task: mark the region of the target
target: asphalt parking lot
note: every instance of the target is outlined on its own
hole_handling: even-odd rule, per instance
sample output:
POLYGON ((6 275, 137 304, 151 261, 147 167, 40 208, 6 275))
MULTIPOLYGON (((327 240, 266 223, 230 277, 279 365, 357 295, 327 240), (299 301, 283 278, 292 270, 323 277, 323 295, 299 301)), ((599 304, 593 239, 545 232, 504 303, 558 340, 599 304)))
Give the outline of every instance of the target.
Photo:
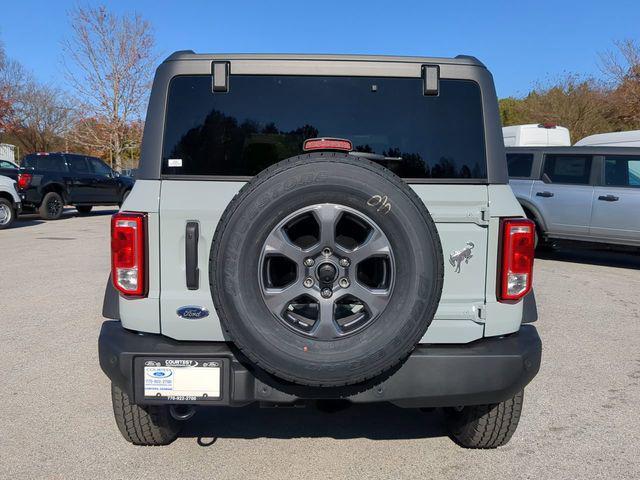
POLYGON ((585 478, 640 479, 640 254, 560 249, 537 260, 534 278, 540 318, 537 325, 544 343, 543 368, 526 391, 523 418, 512 442, 495 451, 463 451, 446 437, 440 413, 404 410, 388 405, 352 407, 337 413, 324 413, 314 409, 214 409, 198 413, 177 441, 169 447, 143 448, 130 446, 121 437, 112 418, 109 385, 97 362, 97 342, 103 293, 109 267, 109 209, 99 209, 88 217, 80 217, 70 208, 61 220, 45 223, 32 216, 20 219, 12 229, 0 232, 0 364, 3 368, 0 395, 0 478, 217 478, 221 479, 280 478, 438 478, 464 479, 585 478))

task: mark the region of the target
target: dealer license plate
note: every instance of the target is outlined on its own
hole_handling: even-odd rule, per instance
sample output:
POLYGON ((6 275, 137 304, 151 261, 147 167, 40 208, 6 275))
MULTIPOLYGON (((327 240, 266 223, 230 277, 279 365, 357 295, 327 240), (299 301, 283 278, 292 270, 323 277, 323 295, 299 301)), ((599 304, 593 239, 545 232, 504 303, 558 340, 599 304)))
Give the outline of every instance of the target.
POLYGON ((193 359, 164 359, 162 360, 145 360, 144 365, 144 396, 179 401, 193 401, 221 398, 221 374, 222 362, 213 360, 193 359))

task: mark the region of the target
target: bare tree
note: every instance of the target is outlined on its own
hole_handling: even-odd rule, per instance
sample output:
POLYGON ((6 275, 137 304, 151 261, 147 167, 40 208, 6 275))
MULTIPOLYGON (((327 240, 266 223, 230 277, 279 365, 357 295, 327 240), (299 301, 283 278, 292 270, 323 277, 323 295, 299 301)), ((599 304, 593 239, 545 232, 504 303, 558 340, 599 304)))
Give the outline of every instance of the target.
POLYGON ((640 128, 640 43, 630 39, 615 42, 615 49, 600 54, 600 68, 610 82, 611 92, 611 101, 616 111, 617 123, 625 128, 640 128))
POLYGON ((20 63, 7 57, 4 50, 4 46, 0 42, 0 135, 11 132, 15 110, 15 105, 17 98, 26 85, 30 80, 29 76, 20 63))
POLYGON ((72 36, 63 42, 66 75, 80 102, 83 114, 92 119, 76 128, 74 140, 80 144, 99 149, 108 157, 114 168, 121 169, 124 153, 131 149, 131 145, 139 144, 139 129, 132 129, 130 124, 140 121, 148 94, 156 58, 153 52, 155 43, 150 23, 138 15, 122 16, 109 12, 105 6, 83 7, 78 6, 70 12, 72 36), (98 127, 92 130, 91 125, 98 127))
POLYGON ((23 87, 15 99, 12 126, 12 131, 23 147, 26 152, 47 151, 64 147, 65 142, 64 138, 68 133, 72 118, 71 102, 60 89, 31 81, 23 87))

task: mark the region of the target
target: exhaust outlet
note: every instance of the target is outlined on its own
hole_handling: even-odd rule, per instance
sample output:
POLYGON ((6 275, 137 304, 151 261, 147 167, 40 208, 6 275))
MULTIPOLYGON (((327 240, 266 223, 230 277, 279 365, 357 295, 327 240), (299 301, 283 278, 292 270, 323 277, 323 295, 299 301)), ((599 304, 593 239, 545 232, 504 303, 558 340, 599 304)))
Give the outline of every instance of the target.
POLYGON ((194 406, 188 405, 170 405, 169 410, 171 416, 176 420, 181 421, 185 421, 190 419, 195 414, 196 410, 194 406))

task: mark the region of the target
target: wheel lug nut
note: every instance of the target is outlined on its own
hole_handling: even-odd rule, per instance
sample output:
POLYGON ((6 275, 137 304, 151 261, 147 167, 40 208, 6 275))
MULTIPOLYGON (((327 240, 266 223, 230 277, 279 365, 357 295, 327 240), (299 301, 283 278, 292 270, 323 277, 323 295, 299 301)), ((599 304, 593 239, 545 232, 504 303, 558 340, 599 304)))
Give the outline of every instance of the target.
POLYGON ((339 282, 340 287, 344 288, 348 288, 350 284, 349 279, 345 277, 344 277, 340 279, 339 282))
POLYGON ((314 281, 311 277, 307 277, 303 282, 304 287, 309 288, 310 288, 314 285, 314 281))
POLYGON ((315 262, 314 259, 309 257, 309 258, 304 259, 304 260, 303 264, 307 267, 309 267, 313 266, 315 262))
POLYGON ((332 254, 332 250, 329 248, 327 247, 322 250, 322 254, 325 256, 330 256, 332 254))
POLYGON ((344 267, 348 267, 350 264, 350 260, 347 258, 341 258, 339 262, 340 266, 344 267))
POLYGON ((332 295, 332 290, 328 288, 324 288, 321 292, 321 296, 324 298, 330 298, 332 295))

